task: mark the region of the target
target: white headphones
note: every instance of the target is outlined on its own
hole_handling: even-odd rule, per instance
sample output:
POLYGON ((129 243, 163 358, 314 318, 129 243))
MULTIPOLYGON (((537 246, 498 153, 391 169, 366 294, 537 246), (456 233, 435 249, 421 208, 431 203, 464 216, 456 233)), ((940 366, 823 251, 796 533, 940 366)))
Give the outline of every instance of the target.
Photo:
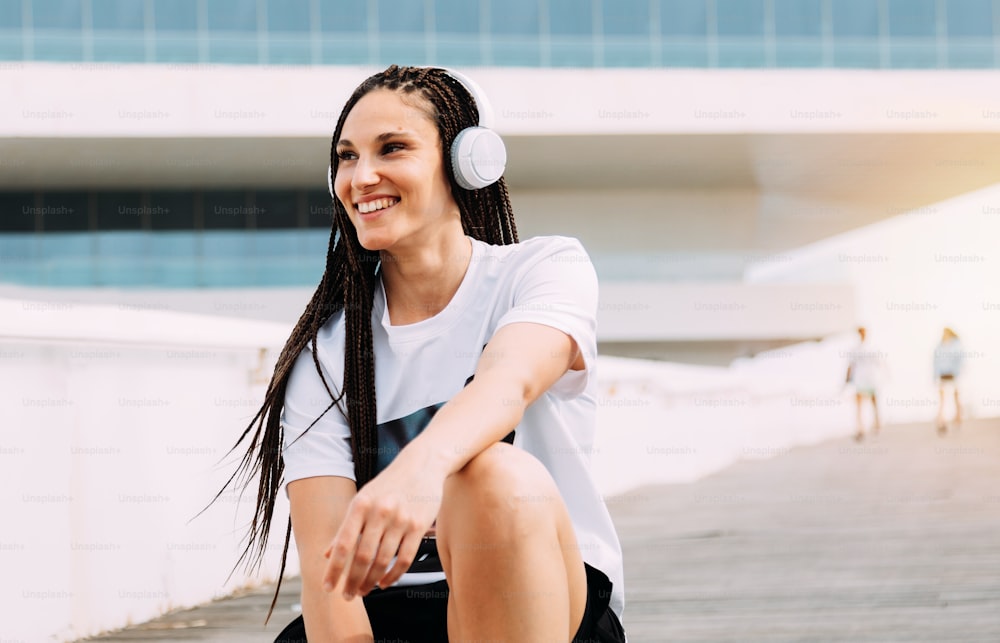
MULTIPOLYGON (((456 181, 465 190, 474 190, 489 186, 499 180, 504 172, 507 158, 506 149, 501 137, 490 128, 493 123, 494 113, 492 107, 479 86, 472 79, 454 70, 442 69, 450 76, 461 84, 473 98, 479 113, 479 122, 477 126, 465 128, 456 137, 451 147, 451 161, 456 181)), ((328 188, 332 197, 336 198, 333 187, 332 164, 328 169, 328 188)))

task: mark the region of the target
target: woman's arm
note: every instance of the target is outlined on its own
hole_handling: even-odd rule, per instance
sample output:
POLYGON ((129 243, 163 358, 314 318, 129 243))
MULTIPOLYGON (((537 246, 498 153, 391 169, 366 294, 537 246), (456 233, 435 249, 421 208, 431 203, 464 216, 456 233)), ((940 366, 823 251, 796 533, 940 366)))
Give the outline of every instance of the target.
POLYGON ((333 476, 322 476, 295 480, 288 484, 288 490, 293 528, 301 566, 303 615, 309 640, 342 643, 370 643, 373 639, 372 630, 362 601, 347 602, 342 595, 342 591, 331 593, 322 590, 323 576, 327 563, 324 553, 337 531, 351 501, 356 493, 356 485, 351 479, 333 476))
POLYGON ((474 457, 505 436, 520 423, 524 410, 571 368, 582 369, 585 365, 575 341, 565 332, 538 323, 512 323, 499 329, 481 354, 473 380, 438 411, 425 430, 404 448, 387 468, 358 492, 348 508, 342 525, 330 547, 330 559, 325 576, 325 586, 329 591, 337 584, 347 597, 368 593, 376 583, 384 587, 393 584, 408 567, 415 554, 421 538, 438 513, 445 479, 462 468, 474 457), (389 565, 398 550, 398 560, 390 570, 389 565))

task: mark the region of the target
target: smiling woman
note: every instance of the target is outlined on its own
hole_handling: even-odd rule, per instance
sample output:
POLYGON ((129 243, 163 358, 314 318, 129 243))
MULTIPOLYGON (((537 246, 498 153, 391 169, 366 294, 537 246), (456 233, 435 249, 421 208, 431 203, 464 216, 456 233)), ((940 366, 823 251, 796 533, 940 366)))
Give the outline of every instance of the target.
POLYGON ((479 89, 459 74, 436 68, 392 68, 368 78, 347 101, 334 132, 330 174, 334 216, 324 277, 283 350, 263 405, 241 438, 250 443, 237 475, 260 473, 257 511, 244 557, 256 561, 267 546, 276 495, 285 484, 302 572, 302 616, 287 627, 278 641, 402 640, 624 641, 621 549, 610 517, 589 473, 589 455, 594 438, 597 282, 590 260, 576 239, 543 236, 519 243, 502 172, 505 154, 498 136, 476 125, 489 110, 479 89))

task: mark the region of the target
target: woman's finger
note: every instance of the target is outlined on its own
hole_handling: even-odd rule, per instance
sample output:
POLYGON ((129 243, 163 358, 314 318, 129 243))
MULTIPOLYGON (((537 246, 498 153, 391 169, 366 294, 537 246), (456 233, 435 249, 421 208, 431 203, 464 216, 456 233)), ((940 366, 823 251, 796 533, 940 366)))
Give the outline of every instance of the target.
POLYGON ((420 544, 422 540, 422 535, 418 532, 412 531, 405 534, 402 541, 399 545, 396 561, 383 577, 377 581, 380 587, 388 587, 395 583, 409 568, 417 553, 420 544))
MULTIPOLYGON (((366 575, 359 585, 358 594, 367 595, 385 574, 396 556, 405 532, 402 528, 396 527, 390 529, 384 534, 371 566, 366 575)), ((384 588, 389 585, 379 585, 384 588)))

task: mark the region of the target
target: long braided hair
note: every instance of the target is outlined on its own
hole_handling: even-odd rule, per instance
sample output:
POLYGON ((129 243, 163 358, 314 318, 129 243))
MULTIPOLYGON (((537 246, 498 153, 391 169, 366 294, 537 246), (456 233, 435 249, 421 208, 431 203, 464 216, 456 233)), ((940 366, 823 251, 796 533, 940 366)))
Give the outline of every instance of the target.
MULTIPOLYGON (((244 551, 236 564, 257 570, 262 562, 271 529, 276 499, 282 483, 283 465, 282 457, 283 429, 279 421, 291 370, 301 352, 310 345, 314 365, 331 398, 326 413, 336 404, 343 413, 346 396, 346 415, 350 429, 355 475, 359 489, 374 477, 378 447, 372 325, 372 303, 378 280, 379 252, 363 249, 344 206, 336 197, 332 199, 333 219, 324 275, 280 354, 262 405, 232 449, 248 440, 242 460, 225 487, 235 482, 245 490, 257 476, 257 500, 244 551), (346 333, 343 388, 338 394, 325 379, 316 353, 317 331, 334 315, 344 312, 346 333)), ((437 126, 442 148, 442 162, 467 235, 494 245, 512 244, 519 240, 504 179, 479 190, 465 190, 456 183, 450 157, 451 144, 462 129, 478 124, 479 114, 473 98, 461 83, 440 68, 399 67, 394 65, 366 79, 352 94, 340 114, 332 140, 330 161, 334 177, 339 166, 336 148, 347 115, 364 95, 376 89, 388 89, 426 103, 422 106, 437 126)), ((267 618, 275 607, 286 560, 292 525, 288 519, 276 592, 267 618)))

